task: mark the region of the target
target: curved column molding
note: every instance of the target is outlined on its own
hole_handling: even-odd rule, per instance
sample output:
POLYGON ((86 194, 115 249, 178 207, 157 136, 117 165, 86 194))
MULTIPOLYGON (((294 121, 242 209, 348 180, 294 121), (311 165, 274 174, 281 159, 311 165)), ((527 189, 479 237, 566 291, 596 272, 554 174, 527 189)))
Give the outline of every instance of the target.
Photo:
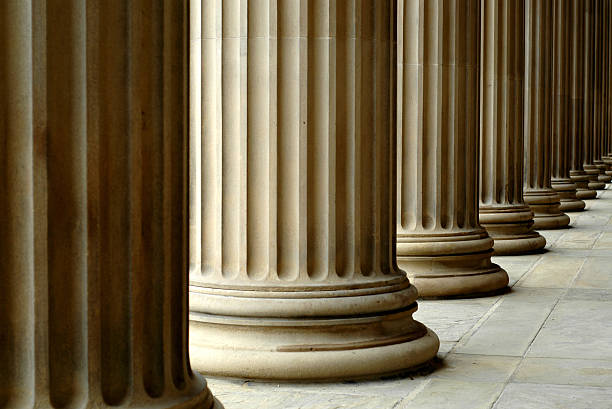
POLYGON ((495 1, 481 0, 480 117, 480 199, 479 216, 481 225, 485 228, 494 240, 494 250, 496 255, 508 255, 524 253, 542 249, 547 241, 533 229, 533 214, 529 206, 523 201, 523 181, 524 129, 523 124, 524 50, 524 0, 507 0, 495 1))
POLYGON ((28 0, 3 0, 0 4, 0 92, 3 107, 0 111, 0 265, 0 328, 0 407, 15 409, 50 408, 219 408, 201 377, 190 369, 187 341, 187 223, 185 97, 186 88, 184 20, 187 12, 183 2, 151 1, 85 1, 39 2, 28 0))
POLYGON ((535 215, 534 220, 536 229, 546 229, 566 227, 569 223, 569 217, 560 211, 560 197, 551 186, 552 121, 553 69, 552 61, 553 27, 553 2, 546 0, 526 0, 525 11, 526 70, 525 75, 525 161, 524 200, 532 209, 535 215))
POLYGON ((553 3, 554 21, 554 53, 553 64, 554 74, 553 85, 554 89, 553 102, 552 162, 552 173, 551 186, 556 190, 560 197, 560 211, 577 211, 584 210, 586 204, 577 197, 577 186, 570 178, 570 121, 570 82, 571 22, 570 18, 571 8, 571 0, 558 0, 553 3))
POLYGON ((586 5, 586 0, 571 0, 572 10, 570 14, 571 40, 571 50, 570 79, 571 83, 570 96, 570 124, 569 128, 571 145, 570 150, 570 177, 577 187, 577 199, 594 199, 597 195, 596 191, 589 188, 589 178, 583 167, 584 135, 585 112, 584 95, 585 82, 584 73, 585 66, 584 55, 585 33, 584 29, 586 5))
POLYGON ((398 206, 398 264, 406 270, 422 296, 450 296, 489 292, 507 286, 508 278, 506 272, 491 261, 493 241, 478 221, 478 104, 471 103, 478 100, 478 80, 480 4, 478 0, 415 0, 406 2, 398 32, 403 33, 403 44, 399 47, 400 61, 400 104, 401 119, 398 130, 399 167, 398 206))
POLYGON ((584 133, 583 156, 583 168, 589 177, 589 181, 588 185, 589 189, 601 190, 605 188, 605 183, 598 180, 599 178, 599 170, 594 162, 594 140, 595 129, 594 125, 595 109, 595 88, 594 73, 595 55, 594 51, 595 47, 595 20, 594 13, 596 0, 584 0, 585 5, 584 36, 584 44, 589 46, 583 46, 584 76, 584 133))
POLYGON ((198 50, 204 63, 200 84, 195 78, 192 87, 201 89, 201 128, 196 134, 192 195, 201 189, 201 209, 192 219, 191 240, 198 246, 191 259, 191 349, 193 366, 223 376, 293 380, 351 378, 402 371, 434 358, 439 346, 437 336, 411 317, 417 308, 417 291, 395 261, 395 174, 396 170, 395 123, 395 20, 394 1, 263 1, 247 3, 241 0, 203 0, 198 50))

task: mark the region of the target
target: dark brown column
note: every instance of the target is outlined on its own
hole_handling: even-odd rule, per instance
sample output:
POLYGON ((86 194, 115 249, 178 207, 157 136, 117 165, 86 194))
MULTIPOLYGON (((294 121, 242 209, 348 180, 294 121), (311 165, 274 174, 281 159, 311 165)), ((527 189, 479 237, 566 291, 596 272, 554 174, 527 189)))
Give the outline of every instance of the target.
POLYGON ((583 161, 583 168, 589 177, 589 181, 588 185, 590 189, 600 190, 605 188, 605 183, 598 180, 599 178, 599 170, 594 162, 595 120, 595 82, 594 78, 595 72, 596 27, 595 10, 595 6, 596 0, 584 0, 585 4, 585 15, 584 26, 585 34, 583 51, 584 55, 583 59, 584 63, 584 126, 583 161))
POLYGON ((572 11, 571 16, 571 55, 570 74, 571 80, 570 103, 570 138, 571 142, 570 151, 571 155, 570 168, 570 178, 577 186, 577 198, 582 199, 593 199, 597 196, 596 191, 589 188, 589 178, 583 167, 583 157, 585 133, 584 122, 585 107, 584 100, 585 76, 584 78, 585 66, 584 55, 585 33, 585 26, 586 0, 571 0, 572 11))
POLYGON ((560 210, 565 211, 579 211, 585 209, 585 203, 576 197, 577 186, 570 178, 570 148, 571 144, 570 135, 570 80, 571 22, 570 18, 571 0, 554 0, 554 39, 553 62, 553 123, 552 146, 552 175, 551 186, 556 190, 560 197, 560 210))

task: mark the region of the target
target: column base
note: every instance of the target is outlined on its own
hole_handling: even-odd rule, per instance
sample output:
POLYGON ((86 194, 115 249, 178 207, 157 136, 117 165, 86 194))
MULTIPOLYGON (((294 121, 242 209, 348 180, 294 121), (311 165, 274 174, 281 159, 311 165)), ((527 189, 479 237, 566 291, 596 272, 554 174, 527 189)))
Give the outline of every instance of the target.
POLYGON ((578 199, 583 200, 588 200, 595 199, 597 198, 597 194, 596 190, 586 189, 582 189, 578 188, 577 191, 576 195, 578 199))
POLYGON ((580 211, 584 210, 586 205, 583 201, 577 198, 577 188, 576 184, 572 182, 572 180, 568 178, 562 179, 553 179, 551 183, 552 187, 558 194, 560 198, 560 211, 566 212, 580 211))
POLYGON ((607 166, 602 157, 602 160, 594 161, 594 163, 599 172, 598 179, 599 182, 609 183, 612 181, 612 177, 608 176, 606 173, 608 166, 607 166))
POLYGON ((531 253, 540 250, 546 246, 546 240, 540 234, 533 230, 533 214, 530 208, 526 205, 520 204, 521 205, 487 206, 481 206, 479 210, 480 225, 485 228, 494 241, 494 255, 514 255, 531 253))
POLYGON ((602 159, 603 162, 606 166, 605 174, 609 176, 612 176, 612 157, 608 156, 604 157, 602 159))
POLYGON ((377 289, 348 287, 344 290, 282 291, 242 291, 191 287, 192 307, 190 315, 190 348, 192 364, 195 369, 211 375, 240 378, 291 381, 316 381, 366 378, 401 372, 417 367, 432 359, 438 351, 439 341, 435 333, 411 317, 417 309, 417 290, 403 276, 399 286, 383 287, 377 289))
POLYGON ((560 198, 553 188, 540 190, 528 189, 524 190, 524 200, 530 207, 534 213, 534 228, 538 230, 541 229, 555 229, 567 227, 570 221, 568 216, 561 212, 560 207, 560 198))
POLYGON ((420 296, 425 297, 468 296, 492 292, 506 287, 509 281, 507 273, 499 266, 491 262, 493 240, 483 228, 475 231, 433 234, 398 235, 397 259, 399 266, 407 272, 412 283, 417 287, 420 296))
POLYGON ((584 165, 584 169, 589 178, 588 188, 592 190, 605 190, 605 183, 600 181, 599 180, 599 169, 594 165, 584 165))
POLYGON ((175 399, 180 402, 171 401, 171 402, 158 403, 157 401, 153 402, 155 405, 150 404, 141 408, 144 409, 158 408, 179 409, 224 409, 224 406, 215 398, 206 385, 206 381, 202 379, 197 373, 193 375, 201 379, 201 384, 203 384, 204 388, 200 394, 190 400, 182 402, 178 399, 175 399))
POLYGON ((589 181, 589 177, 584 170, 578 171, 570 171, 570 179, 577 185, 576 191, 576 195, 577 199, 583 200, 588 199, 593 199, 597 198, 597 194, 595 190, 589 189, 588 185, 589 181))

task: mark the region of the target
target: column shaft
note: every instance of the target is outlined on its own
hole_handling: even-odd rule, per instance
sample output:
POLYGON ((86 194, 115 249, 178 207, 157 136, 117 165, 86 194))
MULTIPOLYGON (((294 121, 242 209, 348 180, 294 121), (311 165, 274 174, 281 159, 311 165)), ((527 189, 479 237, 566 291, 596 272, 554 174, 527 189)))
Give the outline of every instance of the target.
POLYGON ((571 9, 571 0, 555 0, 554 5, 554 32, 553 69, 554 73, 553 118, 552 149, 552 173, 551 186, 556 190, 560 197, 560 211, 579 211, 585 209, 585 203, 577 198, 576 193, 577 186, 570 178, 570 114, 570 83, 571 21, 570 17, 571 9))
POLYGON ((0 328, 0 408, 211 408, 216 404, 203 379, 190 370, 187 342, 187 303, 185 286, 187 277, 185 120, 185 8, 181 2, 66 1, 62 2, 39 2, 28 0, 6 0, 0 3, 0 141, 0 278, 0 328))
POLYGON ((398 262, 408 273, 423 296, 444 296, 488 292, 505 287, 508 281, 507 273, 491 261, 493 241, 478 221, 478 164, 479 158, 478 125, 478 95, 480 0, 414 0, 406 2, 399 32, 403 33, 403 43, 400 48, 400 104, 401 121, 398 127, 399 168, 398 205, 398 262))
POLYGON ((439 345, 436 336, 412 318, 417 292, 395 262, 395 77, 395 4, 394 0, 279 2, 245 2, 238 0, 203 0, 201 16, 201 40, 196 52, 201 53, 202 65, 201 83, 193 76, 192 87, 201 87, 201 129, 193 136, 199 139, 192 191, 201 187, 201 216, 192 219, 191 239, 200 249, 191 259, 191 327, 194 366, 218 375, 275 379, 314 379, 349 378, 397 371, 425 362, 434 356, 439 345))
POLYGON ((611 21, 611 5, 609 1, 604 1, 604 47, 603 70, 603 85, 604 99, 602 109, 604 128, 601 142, 602 144, 602 160, 606 166, 605 174, 608 176, 612 176, 612 156, 610 156, 610 134, 611 130, 610 113, 610 78, 611 46, 612 39, 610 27, 611 21))
POLYGON ((596 198, 596 191, 589 188, 589 178, 583 167, 583 158, 585 131, 584 127, 585 121, 585 105, 584 101, 585 75, 585 62, 584 58, 585 38, 585 26, 586 3, 584 0, 571 0, 572 11, 571 13, 571 58, 570 73, 571 81, 570 122, 571 155, 570 172, 570 177, 577 187, 577 198, 582 199, 591 199, 596 198))
POLYGON ((545 229, 565 227, 569 224, 569 217, 560 211, 560 197, 551 186, 552 120, 553 72, 552 56, 553 32, 553 2, 546 0, 526 0, 525 6, 526 16, 526 28, 525 32, 526 50, 525 111, 525 161, 524 200, 532 209, 535 215, 534 220, 536 229, 545 229))
POLYGON ((540 249, 545 246, 546 240, 533 230, 533 212, 523 201, 523 181, 524 131, 523 121, 524 56, 524 0, 509 0, 495 1, 481 0, 480 119, 480 203, 479 212, 480 222, 494 240, 494 250, 497 255, 519 254, 540 249))
POLYGON ((593 161, 599 171, 598 181, 606 183, 611 181, 611 177, 605 174, 607 166, 603 163, 604 151, 604 137, 605 127, 604 106, 606 94, 604 72, 609 68, 605 65, 607 44, 606 33, 610 30, 606 25, 606 4, 609 0, 596 0, 596 7, 595 11, 596 23, 595 29, 596 33, 595 60, 594 67, 595 91, 596 101, 595 99, 594 126, 594 137, 593 152, 594 154, 593 161))
POLYGON ((585 20, 584 24, 585 36, 585 46, 583 47, 584 57, 584 130, 583 159, 583 167, 589 178, 589 188, 600 190, 605 188, 605 183, 598 181, 599 171, 594 162, 594 138, 595 130, 594 126, 595 108, 595 86, 594 75, 595 71, 594 67, 595 63, 595 18, 594 14, 595 8, 595 0, 585 0, 585 20))

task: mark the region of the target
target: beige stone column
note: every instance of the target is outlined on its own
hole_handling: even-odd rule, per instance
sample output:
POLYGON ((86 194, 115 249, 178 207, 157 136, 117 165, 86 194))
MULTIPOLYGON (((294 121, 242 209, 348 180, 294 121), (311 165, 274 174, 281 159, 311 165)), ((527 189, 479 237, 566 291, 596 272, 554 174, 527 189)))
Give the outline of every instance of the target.
POLYGON ((595 129, 594 125, 595 107, 595 84, 594 75, 595 71, 594 67, 595 63, 595 18, 594 14, 595 8, 595 0, 584 0, 585 4, 585 20, 584 24, 585 36, 585 46, 583 47, 584 59, 584 136, 583 163, 583 167, 589 178, 589 188, 598 190, 605 189, 605 183, 598 180, 599 178, 599 170, 594 163, 594 139, 595 129))
POLYGON ((552 173, 551 186, 556 190, 560 197, 560 211, 579 211, 585 209, 585 203, 577 197, 577 186, 570 178, 570 115, 570 83, 571 21, 570 17, 571 9, 571 0, 555 0, 553 6, 554 17, 553 84, 553 120, 552 143, 552 173))
POLYGON ((398 239, 397 248, 398 262, 407 272, 423 296, 448 296, 490 292, 505 287, 508 281, 507 273, 491 261, 493 241, 478 221, 478 173, 479 151, 478 96, 480 0, 416 0, 406 2, 399 31, 404 36, 400 48, 399 84, 401 121, 398 127, 398 179, 398 239))
POLYGON ((395 372, 418 365, 435 356, 439 343, 436 335, 411 317, 417 308, 417 292, 395 262, 395 185, 396 159, 395 134, 395 20, 394 1, 316 1, 248 2, 237 0, 203 0, 201 12, 201 32, 194 44, 203 61, 201 83, 192 83, 192 87, 201 87, 201 130, 193 137, 200 138, 194 188, 201 186, 201 217, 192 221, 192 241, 199 243, 199 252, 191 257, 191 348, 193 365, 212 374, 237 377, 299 380, 349 378, 395 372))
POLYGON ((585 120, 584 113, 585 64, 584 57, 585 37, 584 22, 585 24, 586 0, 571 0, 572 13, 570 13, 571 41, 571 54, 570 75, 571 79, 570 104, 570 138, 571 142, 570 151, 571 155, 570 170, 570 177, 577 187, 577 198, 582 199, 593 199, 597 196, 596 191, 589 188, 589 178, 583 167, 584 135, 584 124, 585 120))
POLYGON ((556 191, 551 187, 552 123, 553 69, 552 59, 553 55, 553 2, 546 0, 526 0, 525 6, 526 18, 525 40, 526 45, 525 114, 525 161, 524 200, 532 209, 535 215, 534 220, 536 229, 546 229, 566 227, 569 223, 569 217, 560 211, 560 198, 556 191))
POLYGON ((523 200, 523 181, 524 131, 523 121, 524 53, 524 0, 507 0, 497 1, 481 0, 480 117, 480 201, 479 214, 480 222, 494 240, 494 252, 499 255, 519 254, 541 249, 545 246, 546 240, 533 230, 533 213, 523 200))
POLYGON ((5 0, 0 3, 0 176, 0 328, 0 407, 15 409, 38 408, 213 408, 216 404, 203 379, 190 369, 187 342, 186 153, 185 106, 185 8, 182 2, 142 1, 86 1, 41 2, 26 0, 5 0))

